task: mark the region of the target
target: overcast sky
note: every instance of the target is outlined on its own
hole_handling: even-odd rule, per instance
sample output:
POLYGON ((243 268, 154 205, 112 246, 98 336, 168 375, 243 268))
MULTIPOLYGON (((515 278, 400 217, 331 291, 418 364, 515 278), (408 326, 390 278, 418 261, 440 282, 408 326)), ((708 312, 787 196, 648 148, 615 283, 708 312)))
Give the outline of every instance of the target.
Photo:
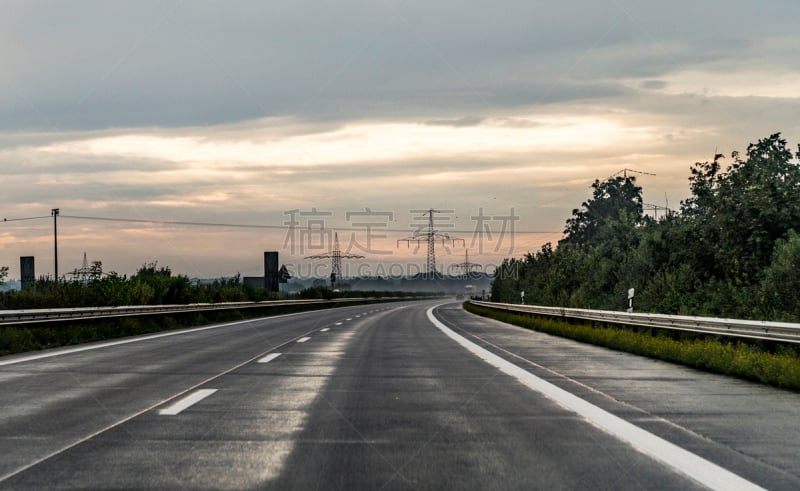
MULTIPOLYGON (((379 264, 424 264, 424 251, 396 241, 414 234, 421 209, 443 209, 436 227, 466 240, 472 261, 489 265, 559 240, 566 218, 591 194, 590 184, 626 168, 654 175, 638 174, 646 202, 675 208, 688 195, 689 166, 780 131, 795 146, 800 139, 800 4, 796 0, 772 1, 715 0, 666 2, 582 0, 362 1, 71 1, 3 0, 0 21, 0 167, 3 171, 0 221, 0 265, 10 265, 12 277, 19 277, 19 255, 36 255, 37 274, 53 274, 52 219, 14 220, 48 215, 59 207, 59 273, 79 267, 84 253, 110 270, 131 274, 142 263, 156 261, 188 276, 256 275, 262 270, 262 251, 274 250, 302 276, 302 257, 329 249, 329 236, 303 232, 308 226, 338 228, 342 249, 367 256, 359 273, 375 273, 379 264), (221 227, 91 220, 82 217, 257 225, 265 228, 221 227), (280 229, 294 221, 301 230, 280 229)), ((463 261, 465 247, 459 242, 436 258, 442 265, 463 261)))

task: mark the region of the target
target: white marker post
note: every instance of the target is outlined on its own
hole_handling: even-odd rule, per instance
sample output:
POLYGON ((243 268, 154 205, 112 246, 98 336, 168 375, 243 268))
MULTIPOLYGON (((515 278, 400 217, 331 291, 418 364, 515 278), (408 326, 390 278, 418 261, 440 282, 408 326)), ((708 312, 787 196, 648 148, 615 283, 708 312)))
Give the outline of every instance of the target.
POLYGON ((521 300, 521 304, 525 305, 524 304, 524 298, 525 292, 523 291, 520 292, 521 300))
POLYGON ((630 288, 628 291, 628 307, 627 312, 632 314, 633 310, 634 288, 630 288))

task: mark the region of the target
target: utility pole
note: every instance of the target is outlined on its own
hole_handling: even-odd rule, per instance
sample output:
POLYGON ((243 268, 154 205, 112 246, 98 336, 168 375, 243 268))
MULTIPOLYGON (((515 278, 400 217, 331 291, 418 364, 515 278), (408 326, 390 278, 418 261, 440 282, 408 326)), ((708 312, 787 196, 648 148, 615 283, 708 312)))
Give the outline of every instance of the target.
POLYGON ((326 254, 309 256, 305 257, 305 259, 331 259, 332 261, 331 273, 330 277, 332 290, 334 289, 336 281, 341 275, 341 267, 342 259, 359 259, 364 258, 364 256, 351 254, 342 254, 339 244, 338 237, 338 233, 335 233, 334 238, 334 244, 332 250, 326 254))
POLYGON ((409 246, 412 241, 416 241, 418 245, 425 240, 427 244, 426 277, 429 279, 434 279, 438 273, 436 268, 435 251, 435 244, 437 240, 441 240, 443 246, 445 241, 452 242, 454 247, 456 241, 461 241, 465 246, 465 240, 458 238, 452 238, 448 233, 439 232, 434 229, 434 214, 444 212, 441 210, 437 210, 430 208, 422 216, 428 216, 428 228, 427 232, 423 232, 415 231, 411 237, 397 241, 398 246, 401 241, 405 241, 409 246))
POLYGON ((58 251, 57 228, 57 218, 60 212, 59 208, 55 208, 51 210, 51 214, 54 219, 54 275, 56 283, 58 282, 58 251))

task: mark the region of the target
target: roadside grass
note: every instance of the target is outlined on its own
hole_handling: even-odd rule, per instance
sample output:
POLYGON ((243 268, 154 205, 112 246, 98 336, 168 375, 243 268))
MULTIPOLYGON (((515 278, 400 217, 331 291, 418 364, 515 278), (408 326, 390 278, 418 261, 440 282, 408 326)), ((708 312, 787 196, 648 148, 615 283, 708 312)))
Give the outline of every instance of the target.
POLYGON ((636 328, 610 327, 596 327, 583 323, 572 324, 561 321, 536 318, 473 305, 466 302, 463 307, 469 312, 526 328, 583 342, 680 364, 704 370, 759 382, 771 386, 800 391, 800 356, 795 347, 787 344, 773 344, 768 347, 740 340, 724 340, 718 337, 713 339, 682 334, 676 339, 664 332, 638 332, 636 328))

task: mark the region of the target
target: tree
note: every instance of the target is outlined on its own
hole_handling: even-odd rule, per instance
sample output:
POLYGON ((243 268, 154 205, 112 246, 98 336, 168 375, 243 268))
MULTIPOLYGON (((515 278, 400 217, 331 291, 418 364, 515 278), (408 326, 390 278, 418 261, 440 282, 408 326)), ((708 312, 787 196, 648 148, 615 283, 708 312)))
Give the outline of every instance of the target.
POLYGON ((793 230, 788 233, 787 239, 778 241, 775 248, 772 262, 765 272, 761 287, 761 306, 764 317, 775 318, 795 322, 800 320, 800 278, 797 273, 800 269, 800 233, 793 230))
MULTIPOLYGON (((721 155, 716 155, 713 162, 697 163, 692 169, 691 185, 692 197, 682 204, 682 212, 694 227, 696 238, 704 243, 696 249, 703 259, 698 266, 710 269, 708 277, 735 283, 752 284, 757 282, 764 269, 770 264, 776 241, 786 238, 790 229, 800 230, 800 167, 792 159, 792 152, 787 148, 786 141, 777 133, 749 145, 745 157, 736 152, 732 152, 733 164, 722 173, 720 163, 721 155)), ((795 156, 800 158, 800 151, 795 156)))
MULTIPOLYGON (((171 303, 185 303, 191 300, 191 283, 188 277, 183 275, 173 276, 170 267, 158 267, 157 262, 144 264, 131 279, 134 285, 144 285, 148 288, 137 288, 136 293, 140 296, 137 298, 147 298, 148 303, 156 304, 171 303)), ((135 293, 131 293, 132 299, 135 293)))
MULTIPOLYGON (((117 272, 111 271, 101 278, 91 283, 91 289, 95 296, 94 305, 125 305, 131 302, 131 283, 126 276, 120 276, 117 272)), ((136 300, 141 301, 141 297, 136 300)))
POLYGON ((103 269, 101 261, 93 261, 89 269, 89 277, 90 281, 96 281, 100 280, 103 274, 103 269))
POLYGON ((491 293, 493 301, 509 303, 517 303, 520 299, 520 272, 524 267, 522 261, 514 258, 508 258, 503 260, 502 264, 497 269, 491 287, 491 293))
POLYGON ((681 212, 668 214, 657 221, 643 215, 641 191, 632 178, 616 177, 592 183, 592 197, 573 211, 565 226, 565 236, 555 249, 547 245, 539 252, 503 262, 503 269, 514 268, 514 277, 499 274, 492 285, 493 299, 517 302, 520 289, 525 291, 526 303, 619 310, 624 308, 627 288, 636 289, 637 310, 664 313, 770 319, 800 320, 800 279, 800 166, 795 159, 800 159, 800 149, 794 154, 777 132, 750 145, 745 153, 733 152, 731 165, 724 169, 722 153, 715 155, 713 161, 694 163, 690 178, 691 197, 681 203, 681 212))
POLYGON ((567 220, 564 232, 566 236, 559 244, 576 244, 587 246, 597 242, 603 238, 598 236, 603 226, 614 220, 621 220, 632 225, 639 224, 643 218, 642 188, 635 185, 635 176, 616 176, 603 181, 597 180, 592 184, 593 192, 592 198, 586 202, 582 203, 582 208, 573 210, 571 218, 567 220))

